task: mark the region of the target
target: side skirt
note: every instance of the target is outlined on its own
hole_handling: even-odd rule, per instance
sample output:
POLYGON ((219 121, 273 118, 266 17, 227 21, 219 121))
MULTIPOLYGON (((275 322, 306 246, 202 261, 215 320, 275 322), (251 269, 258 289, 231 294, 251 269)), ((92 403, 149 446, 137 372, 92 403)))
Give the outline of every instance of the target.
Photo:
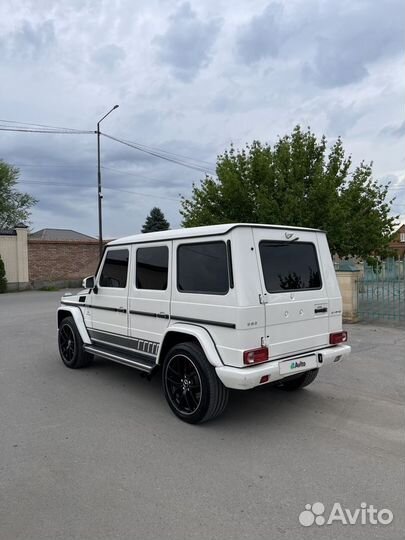
POLYGON ((136 353, 127 354, 121 351, 114 350, 110 347, 102 347, 94 345, 85 345, 84 349, 88 352, 96 356, 137 369, 151 375, 157 366, 155 358, 147 358, 144 356, 137 355, 136 353))

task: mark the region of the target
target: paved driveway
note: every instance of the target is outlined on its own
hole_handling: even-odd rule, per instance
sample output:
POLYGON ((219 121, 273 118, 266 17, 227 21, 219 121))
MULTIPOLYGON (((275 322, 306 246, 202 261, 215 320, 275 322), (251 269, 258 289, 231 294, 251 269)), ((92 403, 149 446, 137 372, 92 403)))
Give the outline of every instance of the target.
POLYGON ((162 396, 158 377, 149 382, 132 369, 98 360, 88 370, 67 370, 59 359, 56 344, 55 311, 61 293, 31 292, 0 295, 0 540, 137 539, 272 539, 404 539, 404 395, 405 333, 403 329, 359 325, 349 327, 354 353, 350 362, 322 370, 316 382, 304 391, 290 394, 268 388, 233 393, 226 413, 216 421, 197 427, 179 422, 171 413, 162 396), (323 502, 327 515, 335 501, 353 511, 363 502, 391 510, 395 515, 391 525, 330 525, 302 527, 297 518, 307 503, 323 502))

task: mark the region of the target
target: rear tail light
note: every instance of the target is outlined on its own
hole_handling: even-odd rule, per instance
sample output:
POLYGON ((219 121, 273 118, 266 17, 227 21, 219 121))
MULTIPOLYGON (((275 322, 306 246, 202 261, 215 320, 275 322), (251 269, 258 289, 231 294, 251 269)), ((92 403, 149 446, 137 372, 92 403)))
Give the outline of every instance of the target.
POLYGON ((262 347, 260 348, 244 351, 243 356, 243 360, 245 365, 251 365, 267 361, 269 357, 269 352, 268 347, 262 347))
POLYGON ((347 332, 345 331, 340 331, 342 332, 338 332, 332 333, 330 334, 329 339, 330 344, 335 345, 341 343, 347 342, 347 332))

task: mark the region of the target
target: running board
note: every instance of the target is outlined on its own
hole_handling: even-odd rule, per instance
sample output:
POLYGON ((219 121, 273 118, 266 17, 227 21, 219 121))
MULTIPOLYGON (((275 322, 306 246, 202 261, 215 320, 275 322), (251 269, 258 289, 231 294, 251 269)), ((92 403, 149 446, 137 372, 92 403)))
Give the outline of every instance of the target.
POLYGON ((157 365, 154 359, 150 359, 142 358, 127 355, 122 353, 118 354, 105 349, 93 346, 89 346, 85 345, 84 348, 86 352, 90 353, 95 355, 127 366, 135 368, 146 373, 151 374, 154 369, 157 365))

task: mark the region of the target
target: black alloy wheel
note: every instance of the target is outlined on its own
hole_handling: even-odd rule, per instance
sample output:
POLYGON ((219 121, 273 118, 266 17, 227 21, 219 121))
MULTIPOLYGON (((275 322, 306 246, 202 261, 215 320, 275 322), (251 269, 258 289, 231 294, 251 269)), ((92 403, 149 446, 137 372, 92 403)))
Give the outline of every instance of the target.
POLYGON ((166 399, 171 409, 176 416, 185 422, 193 424, 205 422, 219 416, 224 410, 228 401, 229 391, 222 383, 218 377, 214 367, 210 364, 201 347, 195 340, 175 345, 166 355, 163 363, 162 376, 162 384, 166 399))
POLYGON ((59 333, 59 341, 60 353, 65 364, 71 364, 75 357, 77 347, 74 333, 72 327, 68 324, 62 324, 59 333))
POLYGON ((201 402, 202 386, 200 377, 196 367, 192 360, 187 356, 183 354, 178 354, 171 357, 168 362, 166 368, 166 379, 165 381, 167 394, 174 408, 182 415, 192 415, 197 409, 201 402))
POLYGON ((71 369, 76 369, 85 367, 89 364, 93 357, 92 355, 85 351, 82 340, 72 316, 66 316, 60 323, 58 331, 58 343, 60 355, 64 364, 71 369))

